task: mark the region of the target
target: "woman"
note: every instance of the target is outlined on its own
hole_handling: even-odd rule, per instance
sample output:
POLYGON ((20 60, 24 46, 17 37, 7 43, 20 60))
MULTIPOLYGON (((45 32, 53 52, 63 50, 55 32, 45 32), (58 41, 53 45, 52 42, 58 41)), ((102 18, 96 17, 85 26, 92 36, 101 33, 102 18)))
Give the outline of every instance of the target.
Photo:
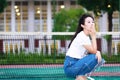
POLYGON ((95 28, 94 19, 91 15, 88 14, 84 14, 84 16, 83 14, 79 20, 78 28, 77 28, 76 32, 71 41, 69 45, 69 48, 66 54, 66 57, 64 63, 64 71, 67 76, 71 77, 75 77, 76 79, 77 80, 85 80, 87 79, 86 75, 93 71, 95 68, 96 70, 96 66, 99 67, 97 66, 99 63, 99 66, 104 63, 104 59, 103 61, 101 57, 100 51, 97 50, 96 37, 96 32, 95 28))

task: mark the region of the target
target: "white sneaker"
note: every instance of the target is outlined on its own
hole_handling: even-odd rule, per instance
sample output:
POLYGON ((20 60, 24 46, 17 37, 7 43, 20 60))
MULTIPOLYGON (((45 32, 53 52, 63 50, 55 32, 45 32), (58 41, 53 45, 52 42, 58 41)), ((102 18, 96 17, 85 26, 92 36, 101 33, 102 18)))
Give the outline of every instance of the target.
POLYGON ((95 79, 91 77, 87 77, 88 79, 89 80, 95 80, 95 79))

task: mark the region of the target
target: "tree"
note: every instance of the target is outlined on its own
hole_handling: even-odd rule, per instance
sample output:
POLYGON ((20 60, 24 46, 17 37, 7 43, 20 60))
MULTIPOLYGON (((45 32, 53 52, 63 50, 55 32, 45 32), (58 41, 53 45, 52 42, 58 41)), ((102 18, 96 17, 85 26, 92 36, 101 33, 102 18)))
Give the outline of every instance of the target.
POLYGON ((4 9, 7 5, 7 0, 0 0, 0 13, 4 12, 4 9))
MULTIPOLYGON (((112 30, 112 25, 113 27, 112 20, 112 16, 113 12, 119 10, 119 0, 78 0, 78 4, 82 5, 84 7, 88 10, 93 11, 96 15, 100 15, 101 11, 109 13, 108 14, 108 31, 111 32, 112 30)), ((107 41, 108 51, 108 52, 111 57, 112 53, 111 51, 112 41, 112 35, 109 35, 109 41, 107 41)))
MULTIPOLYGON (((78 20, 80 16, 84 13, 85 13, 85 11, 82 7, 80 8, 66 10, 64 9, 54 15, 54 26, 52 31, 55 32, 75 32, 76 30, 76 28, 78 24, 78 20)), ((54 36, 55 38, 60 39, 65 39, 63 38, 69 39, 69 37, 68 36, 64 37, 66 36, 62 37, 64 36, 54 36)))

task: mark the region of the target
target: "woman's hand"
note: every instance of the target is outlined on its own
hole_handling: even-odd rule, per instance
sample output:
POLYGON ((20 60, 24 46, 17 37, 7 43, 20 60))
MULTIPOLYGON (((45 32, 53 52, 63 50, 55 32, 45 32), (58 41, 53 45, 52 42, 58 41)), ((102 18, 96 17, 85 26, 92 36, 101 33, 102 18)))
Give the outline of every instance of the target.
POLYGON ((96 55, 98 62, 99 63, 102 59, 100 51, 97 51, 96 55))
POLYGON ((93 24, 92 23, 90 31, 90 35, 91 37, 95 37, 96 35, 95 25, 93 24))

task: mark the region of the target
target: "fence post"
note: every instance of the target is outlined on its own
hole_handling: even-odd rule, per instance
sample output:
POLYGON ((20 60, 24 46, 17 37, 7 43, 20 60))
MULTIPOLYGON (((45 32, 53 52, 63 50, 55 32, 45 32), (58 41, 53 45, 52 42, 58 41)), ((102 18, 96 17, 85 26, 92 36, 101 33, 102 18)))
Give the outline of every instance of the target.
POLYGON ((53 62, 56 63, 56 49, 55 42, 56 42, 54 37, 54 57, 53 62))

